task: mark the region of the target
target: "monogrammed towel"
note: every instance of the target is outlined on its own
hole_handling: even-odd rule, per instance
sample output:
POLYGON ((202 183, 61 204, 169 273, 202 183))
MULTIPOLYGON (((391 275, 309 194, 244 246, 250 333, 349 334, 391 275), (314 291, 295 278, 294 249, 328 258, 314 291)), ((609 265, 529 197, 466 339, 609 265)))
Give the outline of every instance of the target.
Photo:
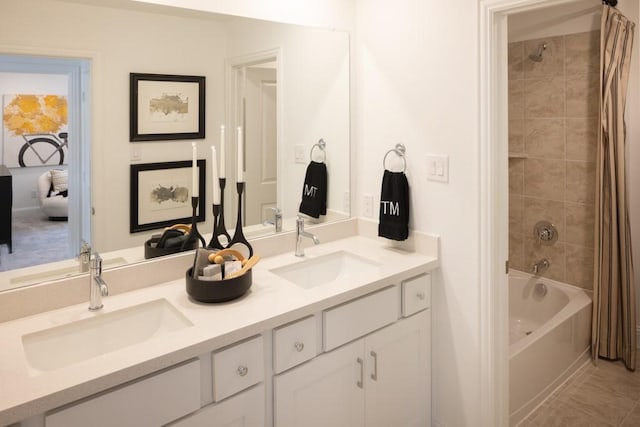
POLYGON ((409 188, 406 176, 403 172, 392 172, 386 169, 383 176, 380 203, 378 235, 389 239, 401 241, 407 239, 408 235, 409 209, 409 188))
POLYGON ((327 169, 325 163, 311 161, 307 168, 302 194, 302 200, 299 208, 299 212, 318 219, 320 215, 326 215, 327 181, 327 169))

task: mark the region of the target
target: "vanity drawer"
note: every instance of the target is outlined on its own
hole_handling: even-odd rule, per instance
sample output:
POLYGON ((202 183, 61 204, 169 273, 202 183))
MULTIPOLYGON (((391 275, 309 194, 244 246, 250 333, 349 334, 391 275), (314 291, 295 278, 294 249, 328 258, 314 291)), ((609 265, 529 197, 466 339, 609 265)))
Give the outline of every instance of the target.
POLYGON ((274 347, 274 369, 275 373, 279 373, 310 359, 316 356, 316 320, 314 315, 285 326, 275 329, 273 335, 274 347))
POLYGON ((262 335, 256 337, 213 354, 213 370, 214 400, 219 401, 264 380, 264 348, 262 335))
POLYGON ((403 317, 407 317, 417 312, 430 307, 431 285, 431 275, 428 273, 412 278, 402 282, 402 313, 403 317))
POLYGON ((355 339, 396 321, 399 316, 399 291, 395 285, 323 312, 323 332, 324 350, 328 351, 355 339))
POLYGON ((76 404, 45 415, 45 427, 64 427, 89 425, 93 427, 126 426, 135 427, 145 425, 162 425, 199 409, 200 405, 200 363, 198 359, 188 363, 105 393, 76 404))

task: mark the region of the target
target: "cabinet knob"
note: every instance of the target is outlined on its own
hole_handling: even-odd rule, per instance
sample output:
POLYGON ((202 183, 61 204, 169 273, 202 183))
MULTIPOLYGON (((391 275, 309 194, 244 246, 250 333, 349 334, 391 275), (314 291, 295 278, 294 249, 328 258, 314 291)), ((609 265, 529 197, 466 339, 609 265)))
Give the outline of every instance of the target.
POLYGON ((294 343, 294 346, 297 352, 302 352, 304 348, 304 343, 299 341, 294 343))
POLYGON ((420 292, 416 294, 416 297, 420 300, 424 300, 426 296, 424 292, 420 292))
POLYGON ((243 377, 247 375, 248 371, 248 367, 243 365, 242 365, 238 367, 237 371, 238 375, 242 376, 243 377))

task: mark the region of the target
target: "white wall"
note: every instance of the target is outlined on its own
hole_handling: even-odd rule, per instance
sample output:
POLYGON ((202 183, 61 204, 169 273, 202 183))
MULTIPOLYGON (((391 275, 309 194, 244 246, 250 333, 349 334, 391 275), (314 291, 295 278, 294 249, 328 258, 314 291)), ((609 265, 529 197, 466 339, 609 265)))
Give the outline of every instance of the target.
POLYGON ((362 217, 362 194, 374 194, 374 207, 379 202, 383 155, 399 141, 406 146, 407 173, 411 189, 411 228, 441 235, 441 268, 435 275, 432 291, 434 312, 433 337, 433 382, 434 416, 437 425, 448 426, 477 425, 479 410, 479 278, 478 228, 479 214, 478 191, 478 5, 477 0, 440 1, 400 0, 391 5, 385 0, 358 0, 357 5, 356 45, 353 58, 356 68, 354 109, 355 113, 354 168, 356 197, 353 213, 362 217), (426 157, 428 153, 449 155, 450 175, 448 184, 426 181, 426 157))
MULTIPOLYGON (((68 76, 57 74, 43 74, 0 72, 0 105, 3 95, 18 94, 47 94, 68 96, 68 76)), ((40 206, 36 197, 32 198, 32 192, 37 190, 37 180, 40 175, 51 168, 51 166, 39 166, 41 167, 11 168, 13 188, 13 210, 18 211, 28 209, 36 209, 40 206)), ((3 156, 3 145, 0 145, 0 160, 3 156)), ((0 136, 3 140, 2 144, 6 143, 4 139, 4 131, 0 136)))

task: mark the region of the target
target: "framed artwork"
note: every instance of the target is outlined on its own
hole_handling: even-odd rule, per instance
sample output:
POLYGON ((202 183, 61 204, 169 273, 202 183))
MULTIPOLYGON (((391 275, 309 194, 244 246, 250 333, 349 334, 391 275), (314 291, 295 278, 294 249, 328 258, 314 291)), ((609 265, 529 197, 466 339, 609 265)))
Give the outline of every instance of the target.
MULTIPOLYGON (((176 161, 170 162, 139 164, 131 164, 130 169, 130 233, 138 232, 162 228, 180 223, 191 224, 192 208, 191 202, 192 194, 191 186, 192 176, 192 161, 176 161)), ((206 160, 198 160, 199 205, 196 212, 197 222, 205 221, 206 192, 205 190, 206 160)))
POLYGON ((174 140, 181 139, 205 139, 205 76, 191 76, 148 74, 130 73, 130 141, 174 140))
POLYGON ((31 94, 11 94, 3 96, 3 129, 2 158, 0 162, 11 168, 38 167, 60 165, 66 164, 68 127, 68 102, 66 96, 50 94, 43 95, 31 94))

